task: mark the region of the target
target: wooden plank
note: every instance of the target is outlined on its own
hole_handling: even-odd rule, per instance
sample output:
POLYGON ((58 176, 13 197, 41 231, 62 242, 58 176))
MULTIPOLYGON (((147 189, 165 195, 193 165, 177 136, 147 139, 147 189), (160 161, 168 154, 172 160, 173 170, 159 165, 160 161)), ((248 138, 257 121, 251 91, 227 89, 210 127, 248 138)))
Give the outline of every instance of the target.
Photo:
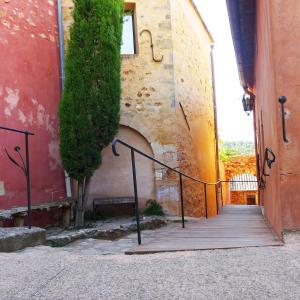
POLYGON ((107 205, 124 204, 134 204, 135 202, 134 197, 116 197, 114 198, 95 198, 93 201, 93 202, 95 206, 102 205, 107 205))
POLYGON ((167 228, 163 230, 153 232, 142 240, 142 245, 133 248, 125 252, 127 254, 141 254, 163 252, 186 251, 216 249, 222 249, 248 247, 277 246, 282 245, 282 242, 275 237, 263 218, 260 207, 258 206, 233 205, 223 207, 217 217, 208 219, 200 219, 197 221, 187 221, 185 229, 180 228, 178 223, 175 227, 167 228))

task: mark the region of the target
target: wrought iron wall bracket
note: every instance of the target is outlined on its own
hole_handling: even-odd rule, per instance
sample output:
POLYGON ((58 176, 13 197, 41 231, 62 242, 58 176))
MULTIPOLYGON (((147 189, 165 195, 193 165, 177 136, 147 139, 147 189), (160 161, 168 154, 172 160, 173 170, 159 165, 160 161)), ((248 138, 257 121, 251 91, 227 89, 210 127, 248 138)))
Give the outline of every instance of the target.
POLYGON ((10 161, 23 171, 24 174, 27 178, 28 174, 27 169, 24 162, 23 158, 20 152, 21 148, 22 147, 17 146, 14 148, 15 152, 17 152, 21 161, 21 164, 19 163, 13 158, 12 157, 9 153, 5 147, 4 150, 6 154, 10 161))
POLYGON ((266 148, 265 151, 265 155, 263 169, 263 175, 266 176, 270 176, 270 174, 267 174, 265 171, 265 165, 266 163, 269 169, 273 168, 272 167, 272 164, 275 163, 276 159, 276 157, 274 153, 271 148, 266 148), (271 157, 270 159, 269 155, 270 153, 271 157))
POLYGON ((164 57, 165 56, 161 56, 161 58, 159 59, 155 58, 154 52, 154 48, 152 34, 150 30, 146 29, 145 29, 140 32, 140 36, 142 36, 143 33, 147 32, 149 34, 150 38, 150 43, 151 43, 150 45, 152 53, 152 58, 154 62, 162 62, 164 57))
POLYGON ((280 96, 278 100, 281 105, 281 110, 282 126, 282 130, 283 140, 286 144, 288 141, 288 140, 286 136, 286 132, 285 115, 284 104, 286 103, 287 99, 285 96, 280 96))
POLYGON ((24 135, 25 139, 25 156, 26 154, 25 162, 20 152, 21 150, 20 146, 15 146, 14 150, 18 155, 20 159, 21 163, 18 163, 8 152, 6 148, 4 148, 5 152, 8 157, 10 161, 23 171, 24 174, 26 178, 27 201, 28 213, 28 226, 30 230, 31 228, 32 222, 31 201, 31 191, 30 174, 29 153, 29 136, 34 134, 30 132, 26 131, 19 130, 2 126, 0 126, 0 130, 3 130, 13 132, 24 135))

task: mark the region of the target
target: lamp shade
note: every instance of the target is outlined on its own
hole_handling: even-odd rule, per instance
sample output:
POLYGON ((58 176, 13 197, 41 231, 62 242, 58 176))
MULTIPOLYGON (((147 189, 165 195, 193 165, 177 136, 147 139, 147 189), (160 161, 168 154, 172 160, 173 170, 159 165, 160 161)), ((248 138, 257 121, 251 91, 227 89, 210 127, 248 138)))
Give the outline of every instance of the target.
POLYGON ((243 96, 242 101, 244 111, 249 115, 252 110, 253 112, 254 102, 254 97, 251 95, 247 93, 246 92, 243 96))

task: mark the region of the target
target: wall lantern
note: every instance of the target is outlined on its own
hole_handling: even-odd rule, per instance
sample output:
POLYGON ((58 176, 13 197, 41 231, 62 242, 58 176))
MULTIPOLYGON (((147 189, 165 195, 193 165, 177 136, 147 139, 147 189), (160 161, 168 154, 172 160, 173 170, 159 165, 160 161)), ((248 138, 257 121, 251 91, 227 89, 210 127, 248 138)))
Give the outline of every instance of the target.
POLYGON ((248 114, 246 115, 250 115, 250 112, 253 111, 254 103, 255 96, 252 94, 245 93, 243 96, 242 101, 244 111, 248 114))

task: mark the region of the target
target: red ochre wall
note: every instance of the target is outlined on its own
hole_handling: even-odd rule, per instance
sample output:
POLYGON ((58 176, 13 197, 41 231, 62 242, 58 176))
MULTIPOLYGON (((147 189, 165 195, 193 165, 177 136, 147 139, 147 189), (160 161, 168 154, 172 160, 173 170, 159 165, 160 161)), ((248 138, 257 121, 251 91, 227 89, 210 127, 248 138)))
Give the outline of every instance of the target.
POLYGON ((284 1, 280 0, 272 1, 257 1, 257 29, 256 77, 256 84, 255 88, 256 100, 256 132, 260 157, 260 165, 262 166, 264 147, 271 147, 276 156, 276 162, 269 171, 270 176, 266 178, 266 188, 260 193, 265 209, 265 216, 279 236, 283 230, 300 229, 300 184, 300 125, 299 121, 300 113, 299 104, 300 82, 300 57, 299 53, 300 43, 300 20, 299 16, 300 4, 299 0, 284 1), (286 117, 286 128, 288 143, 284 142, 282 138, 281 116, 280 105, 277 98, 283 94, 288 98, 285 105, 286 117))
MULTIPOLYGON (((32 194, 33 205, 60 199, 65 197, 64 177, 59 154, 57 106, 60 98, 59 54, 57 24, 57 5, 56 1, 7 0, 0 3, 0 60, 1 64, 0 73, 0 125, 34 132, 35 136, 30 137, 30 151, 32 194)), ((26 205, 26 185, 23 173, 9 161, 3 151, 4 146, 14 155, 13 146, 20 145, 24 156, 24 138, 19 134, 0 131, 0 182, 4 182, 5 188, 5 195, 0 196, 0 209, 26 205)))

